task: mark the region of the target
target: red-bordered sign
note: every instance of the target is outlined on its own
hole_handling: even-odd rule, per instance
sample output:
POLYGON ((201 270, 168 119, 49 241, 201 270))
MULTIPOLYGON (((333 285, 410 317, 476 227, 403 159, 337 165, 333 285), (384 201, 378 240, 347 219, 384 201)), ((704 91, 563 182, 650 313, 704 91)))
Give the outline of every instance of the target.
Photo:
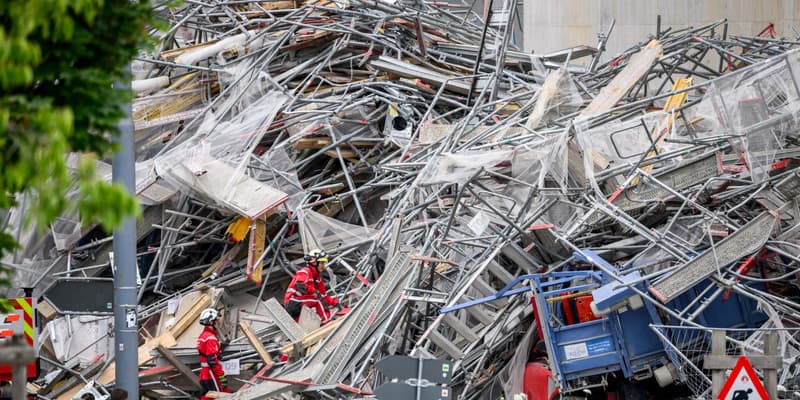
POLYGON ((717 398, 719 400, 757 400, 757 399, 770 400, 763 385, 759 379, 749 361, 745 356, 741 356, 735 365, 727 381, 726 381, 717 398))

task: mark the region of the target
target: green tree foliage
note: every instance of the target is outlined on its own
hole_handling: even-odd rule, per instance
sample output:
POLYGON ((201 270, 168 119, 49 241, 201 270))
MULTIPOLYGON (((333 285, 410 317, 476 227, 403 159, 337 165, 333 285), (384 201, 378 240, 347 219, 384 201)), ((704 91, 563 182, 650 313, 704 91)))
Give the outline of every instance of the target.
MULTIPOLYGON (((93 153, 100 157, 110 156, 115 149, 110 137, 117 133, 116 124, 123 115, 121 105, 131 101, 131 93, 113 88, 113 81, 130 78, 123 75, 123 67, 137 54, 139 49, 148 39, 146 27, 153 24, 154 13, 148 2, 141 0, 2 0, 0 4, 0 150, 0 209, 7 210, 16 205, 16 197, 22 193, 34 194, 29 219, 40 227, 46 227, 65 210, 78 209, 84 222, 99 222, 107 231, 119 224, 124 217, 140 213, 136 200, 120 186, 96 180, 90 163, 83 163, 77 176, 80 186, 80 195, 77 200, 69 200, 66 195, 70 183, 75 179, 66 165, 67 152, 93 153)), ((0 232, 0 259, 18 245, 7 232, 0 232)), ((11 271, 4 267, 0 272, 0 284, 9 285, 11 271)))

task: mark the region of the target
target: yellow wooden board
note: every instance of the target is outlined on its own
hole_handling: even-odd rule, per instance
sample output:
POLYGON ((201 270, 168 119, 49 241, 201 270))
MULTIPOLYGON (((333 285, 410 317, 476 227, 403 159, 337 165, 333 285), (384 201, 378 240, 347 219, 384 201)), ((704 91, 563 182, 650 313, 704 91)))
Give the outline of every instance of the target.
POLYGON ((266 231, 266 224, 265 217, 263 217, 255 220, 254 228, 252 228, 253 232, 250 236, 250 244, 248 254, 248 259, 246 272, 247 274, 247 279, 252 281, 257 285, 261 284, 263 265, 263 260, 259 261, 265 249, 266 231))

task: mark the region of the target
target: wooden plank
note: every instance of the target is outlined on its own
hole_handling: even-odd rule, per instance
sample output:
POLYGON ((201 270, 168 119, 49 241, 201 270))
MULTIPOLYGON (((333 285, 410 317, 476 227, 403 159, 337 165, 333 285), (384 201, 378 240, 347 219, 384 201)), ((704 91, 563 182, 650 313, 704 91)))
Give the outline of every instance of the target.
POLYGON ((193 373, 192 370, 179 360, 177 358, 171 351, 162 345, 156 345, 156 350, 185 377, 188 378, 192 385, 197 389, 202 390, 203 388, 199 380, 198 376, 193 373))
POLYGON ((250 240, 248 252, 248 258, 246 270, 247 279, 253 282, 257 285, 261 285, 263 265, 261 257, 265 250, 266 230, 266 224, 265 217, 262 217, 255 220, 253 225, 251 225, 251 230, 253 231, 250 236, 250 240))
POLYGON ((764 343, 764 357, 770 357, 779 364, 773 368, 767 368, 763 370, 765 387, 767 393, 771 399, 778 399, 777 382, 778 384, 778 370, 783 368, 782 358, 779 352, 780 351, 778 341, 778 332, 766 332, 763 339, 764 343))
MULTIPOLYGON (((578 120, 595 116, 602 114, 613 108, 630 90, 650 68, 655 60, 662 55, 662 48, 658 40, 653 40, 640 51, 632 56, 626 66, 613 78, 611 82, 602 89, 594 99, 580 114, 576 119, 578 120)), ((569 173, 574 176, 584 176, 585 172, 580 154, 581 149, 571 140, 568 148, 569 156, 568 165, 569 173)), ((599 153, 592 150, 591 154, 583 154, 591 157, 594 171, 600 171, 608 167, 609 162, 599 153)), ((614 183, 610 181, 608 185, 614 183)))
POLYGON ((269 2, 260 2, 259 5, 266 10, 270 10, 293 9, 297 7, 294 1, 271 1, 269 2))
POLYGON ((270 366, 273 364, 271 358, 268 353, 264 348, 262 344, 255 334, 252 329, 247 322, 243 321, 239 321, 239 325, 248 340, 255 349, 266 366, 270 366))
MULTIPOLYGON (((189 310, 183 314, 173 326, 169 330, 169 332, 173 338, 173 340, 181 335, 199 316, 203 309, 207 308, 211 303, 211 299, 209 295, 204 292, 195 302, 189 310)), ((166 345, 164 346, 170 347, 170 345, 166 345)))
POLYGON ((232 396, 234 395, 231 393, 220 392, 214 391, 208 391, 204 396, 208 398, 222 398, 232 396))
MULTIPOLYGON (((704 361, 703 368, 709 370, 723 370, 732 369, 738 360, 740 356, 715 355, 704 355, 704 361)), ((761 369, 777 369, 782 368, 782 361, 780 357, 765 355, 747 355, 748 360, 753 367, 761 369)))
POLYGON ((649 42, 645 47, 631 57, 627 65, 612 79, 610 83, 603 88, 594 99, 580 114, 578 118, 585 117, 592 117, 604 113, 614 107, 647 72, 658 57, 662 55, 663 51, 659 41, 654 39, 649 42))
POLYGON ((164 365, 145 369, 140 371, 138 375, 140 379, 158 376, 170 373, 170 374, 176 371, 176 368, 172 365, 164 365))
MULTIPOLYGON (((725 352, 726 344, 725 331, 719 330, 714 330, 712 333, 712 349, 711 354, 717 356, 724 356, 725 352)), ((712 394, 713 398, 718 397, 724 383, 724 370, 712 370, 712 394)))
MULTIPOLYGON (((325 339, 336 327, 342 319, 338 319, 332 321, 325 325, 315 330, 304 336, 302 340, 297 345, 301 346, 305 349, 307 349, 313 345, 325 339)), ((281 347, 281 353, 286 355, 290 358, 294 357, 295 343, 292 343, 281 347)))
POLYGON ((204 279, 209 276, 215 272, 219 275, 237 258, 244 247, 243 242, 239 242, 233 247, 229 250, 221 257, 205 270, 201 275, 204 279))

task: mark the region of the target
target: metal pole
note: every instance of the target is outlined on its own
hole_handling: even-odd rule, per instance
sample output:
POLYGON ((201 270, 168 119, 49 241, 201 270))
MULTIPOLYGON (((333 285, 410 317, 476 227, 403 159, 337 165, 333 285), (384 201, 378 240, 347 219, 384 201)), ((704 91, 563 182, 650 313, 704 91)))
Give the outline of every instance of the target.
MULTIPOLYGON (((115 372, 116 386, 127 391, 130 399, 139 399, 138 370, 138 327, 136 311, 137 303, 136 276, 137 267, 136 260, 136 222, 132 216, 124 220, 121 226, 114 230, 114 313, 115 351, 116 367, 115 372)), ((112 182, 123 184, 132 196, 135 192, 134 161, 134 146, 131 114, 132 110, 131 103, 123 105, 125 116, 118 124, 119 134, 114 141, 121 146, 112 163, 112 182)), ((124 69, 125 77, 115 85, 122 90, 130 90, 130 78, 131 68, 129 63, 124 69)))

